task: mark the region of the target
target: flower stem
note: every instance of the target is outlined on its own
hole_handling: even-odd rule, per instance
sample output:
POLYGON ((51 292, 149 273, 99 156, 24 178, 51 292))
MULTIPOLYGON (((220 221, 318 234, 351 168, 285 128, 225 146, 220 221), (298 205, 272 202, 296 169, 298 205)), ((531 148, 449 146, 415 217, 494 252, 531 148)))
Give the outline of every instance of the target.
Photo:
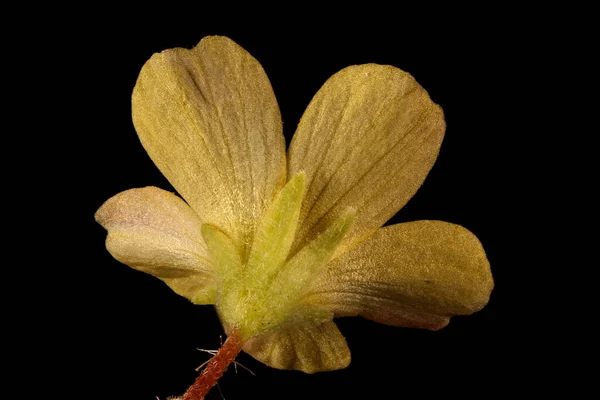
POLYGON ((234 330, 228 337, 216 354, 211 358, 206 367, 185 393, 182 400, 202 400, 209 391, 217 382, 242 349, 243 343, 239 334, 234 330))

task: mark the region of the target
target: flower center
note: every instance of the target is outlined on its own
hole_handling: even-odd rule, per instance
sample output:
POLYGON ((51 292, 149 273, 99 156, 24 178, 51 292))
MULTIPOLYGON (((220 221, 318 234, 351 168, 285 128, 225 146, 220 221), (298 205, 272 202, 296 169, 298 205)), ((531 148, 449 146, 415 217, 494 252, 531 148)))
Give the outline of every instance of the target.
POLYGON ((264 332, 275 329, 292 320, 322 318, 330 318, 331 316, 303 305, 301 299, 306 290, 315 277, 324 270, 354 220, 354 210, 348 210, 332 222, 327 228, 310 240, 308 244, 290 258, 290 250, 298 227, 298 219, 304 195, 304 174, 299 174, 292 178, 278 194, 266 211, 256 230, 254 241, 247 260, 243 265, 235 244, 217 228, 203 225, 203 234, 209 248, 216 260, 220 278, 218 289, 217 310, 227 332, 234 330, 238 331, 244 340, 264 332))

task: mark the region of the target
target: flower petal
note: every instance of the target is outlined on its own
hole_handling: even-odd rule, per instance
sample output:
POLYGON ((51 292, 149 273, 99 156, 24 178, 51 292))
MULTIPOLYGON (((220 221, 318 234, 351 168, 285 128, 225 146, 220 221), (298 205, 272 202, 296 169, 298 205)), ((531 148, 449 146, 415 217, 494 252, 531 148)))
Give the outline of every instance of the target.
POLYGON ((107 200, 97 211, 95 218, 108 232, 106 243, 107 249, 117 260, 134 268, 153 275, 163 280, 177 293, 198 304, 212 303, 214 295, 214 267, 201 233, 202 223, 196 214, 187 204, 174 194, 155 187, 148 187, 124 191, 107 200))
POLYGON ((347 67, 331 77, 313 98, 302 118, 290 146, 288 172, 290 177, 303 170, 307 178, 307 191, 300 217, 300 226, 294 249, 298 250, 348 207, 354 207, 357 211, 356 223, 345 239, 346 246, 341 247, 338 255, 355 242, 363 239, 385 223, 391 217, 410 199, 421 185, 436 159, 445 129, 442 109, 431 101, 427 93, 410 74, 392 66, 367 64, 347 67))
POLYGON ((154 54, 142 68, 132 95, 133 121, 141 141, 151 158, 173 186, 199 215, 203 222, 218 226, 241 247, 244 261, 247 256, 257 222, 277 191, 283 186, 285 179, 285 146, 279 109, 270 83, 260 64, 247 52, 227 37, 206 37, 192 50, 177 48, 154 54))
POLYGON ((351 356, 346 341, 333 321, 303 321, 290 324, 284 327, 263 334, 251 339, 244 347, 244 351, 251 355, 256 359, 274 368, 281 369, 292 369, 310 373, 346 368, 350 364, 351 356))
POLYGON ((358 315, 386 324, 411 327, 419 327, 435 330, 447 325, 450 316, 470 314, 479 310, 487 304, 493 285, 490 267, 484 251, 478 239, 469 231, 461 226, 440 221, 418 221, 384 227, 356 247, 331 262, 326 272, 317 278, 303 302, 308 306, 335 312, 336 316, 358 315))

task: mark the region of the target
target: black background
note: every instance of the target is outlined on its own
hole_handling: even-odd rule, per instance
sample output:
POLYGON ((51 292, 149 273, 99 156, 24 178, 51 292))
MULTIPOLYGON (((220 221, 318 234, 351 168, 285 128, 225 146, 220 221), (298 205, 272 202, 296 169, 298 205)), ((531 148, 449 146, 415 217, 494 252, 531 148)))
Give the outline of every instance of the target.
MULTIPOLYGON (((516 155, 506 151, 517 135, 506 128, 511 106, 501 100, 514 90, 509 71, 519 68, 520 56, 513 52, 510 26, 489 26, 489 21, 458 21, 440 26, 424 17, 416 28, 374 21, 367 27, 358 20, 342 28, 328 29, 328 23, 279 24, 272 28, 258 23, 251 27, 215 23, 207 16, 176 19, 169 12, 159 18, 115 23, 107 18, 101 25, 81 26, 81 32, 97 31, 85 37, 85 45, 67 49, 76 54, 77 63, 68 64, 70 80, 81 83, 68 106, 78 110, 80 133, 73 141, 82 150, 75 154, 79 171, 71 170, 70 181, 77 198, 77 249, 80 261, 67 269, 72 283, 64 296, 75 328, 64 334, 67 346, 76 353, 75 379, 87 394, 81 398, 152 399, 181 394, 198 376, 194 369, 210 357, 195 348, 218 349, 222 330, 212 306, 195 306, 172 292, 163 282, 116 262, 104 248, 105 231, 92 220, 95 210, 109 197, 126 189, 151 185, 173 190, 143 150, 131 121, 130 95, 141 66, 155 52, 174 47, 193 47, 205 34, 227 35, 257 58, 269 76, 280 106, 288 143, 307 104, 326 79, 345 66, 370 62, 390 64, 410 72, 444 110, 448 129, 437 161, 421 189, 389 223, 426 219, 436 219, 463 225, 477 235, 487 252, 496 284, 488 306, 472 316, 453 318, 449 326, 437 332, 391 327, 353 317, 336 320, 352 351, 352 364, 345 370, 312 375, 271 369, 242 353, 237 360, 256 373, 230 369, 219 383, 225 399, 266 399, 399 398, 441 395, 469 397, 511 393, 521 382, 528 381, 528 359, 518 352, 529 340, 516 312, 522 288, 516 274, 514 226, 508 204, 516 199, 511 164, 516 155)), ((217 388, 206 398, 221 399, 217 388)))

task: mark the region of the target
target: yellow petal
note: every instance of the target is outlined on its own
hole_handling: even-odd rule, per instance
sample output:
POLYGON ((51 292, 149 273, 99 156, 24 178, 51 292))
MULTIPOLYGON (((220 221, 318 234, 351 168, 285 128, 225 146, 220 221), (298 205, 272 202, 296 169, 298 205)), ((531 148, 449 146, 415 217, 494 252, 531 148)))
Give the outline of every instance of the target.
POLYGON ((292 369, 310 373, 340 369, 347 367, 350 363, 351 357, 346 341, 333 321, 303 321, 294 323, 258 336, 250 340, 244 347, 244 351, 251 355, 256 359, 274 368, 281 369, 292 369))
POLYGON ((217 286, 214 279, 208 279, 203 275, 197 274, 186 277, 178 278, 161 278, 174 292, 188 299, 198 305, 212 305, 216 303, 217 295, 217 286))
POLYGON ((174 194, 155 187, 146 188, 132 189, 119 193, 108 200, 100 207, 95 216, 96 220, 108 231, 106 242, 107 249, 117 260, 134 268, 153 275, 163 280, 177 293, 199 304, 212 303, 211 294, 214 290, 214 267, 201 233, 201 221, 192 209, 183 201, 174 194))
POLYGON ((358 315, 384 323, 393 325, 425 328, 435 330, 447 325, 450 316, 470 314, 479 310, 487 304, 493 285, 490 267, 483 248, 477 238, 469 231, 461 226, 439 221, 418 221, 384 227, 356 247, 331 262, 324 274, 317 278, 303 302, 308 306, 331 311, 337 316, 358 315))
POLYGON ((141 141, 151 158, 173 186, 199 215, 203 222, 218 226, 241 247, 243 259, 246 259, 256 224, 277 191, 285 182, 285 143, 282 133, 281 117, 271 85, 259 62, 229 38, 213 36, 204 38, 193 50, 177 48, 154 54, 141 70, 132 97, 133 121, 141 141))
POLYGON ((391 66, 367 64, 347 67, 331 77, 313 98, 302 118, 290 146, 288 171, 291 176, 303 170, 307 175, 307 191, 300 217, 300 227, 293 249, 297 250, 351 206, 357 210, 356 223, 345 239, 346 246, 341 246, 338 255, 354 242, 361 240, 379 228, 407 202, 421 185, 436 159, 445 129, 442 109, 432 102, 427 93, 410 74, 391 66))

